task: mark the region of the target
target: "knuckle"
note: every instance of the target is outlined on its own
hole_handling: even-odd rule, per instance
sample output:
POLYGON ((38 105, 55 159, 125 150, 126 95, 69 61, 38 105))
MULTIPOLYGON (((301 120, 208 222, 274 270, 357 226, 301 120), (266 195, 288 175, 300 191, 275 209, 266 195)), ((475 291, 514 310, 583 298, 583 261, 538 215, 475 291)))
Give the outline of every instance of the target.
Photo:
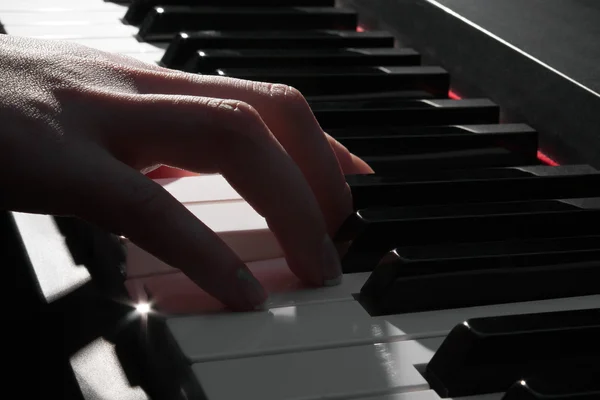
POLYGON ((221 113, 220 117, 224 121, 226 125, 237 127, 242 127, 246 128, 263 126, 264 124, 258 111, 251 105, 245 102, 237 100, 221 99, 210 99, 208 105, 213 107, 221 113))
POLYGON ((269 91, 270 97, 278 104, 284 106, 303 106, 307 104, 305 99, 301 92, 297 89, 291 86, 283 84, 270 84, 269 91))
MULTIPOLYGON (((120 210, 120 214, 126 217, 139 216, 148 219, 162 219, 166 216, 168 200, 168 194, 166 193, 152 181, 148 179, 134 179, 129 182, 125 182, 125 193, 123 197, 123 201, 117 206, 120 210)), ((137 218, 133 218, 135 221, 137 218)))

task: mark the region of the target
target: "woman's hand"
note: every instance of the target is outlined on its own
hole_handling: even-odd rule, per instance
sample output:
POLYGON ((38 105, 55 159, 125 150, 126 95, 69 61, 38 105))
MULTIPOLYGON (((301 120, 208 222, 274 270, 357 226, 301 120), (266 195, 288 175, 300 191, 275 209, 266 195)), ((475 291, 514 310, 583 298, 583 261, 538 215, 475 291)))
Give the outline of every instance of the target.
POLYGON ((127 237, 143 249, 182 271, 206 291, 234 310, 252 309, 265 301, 266 293, 240 260, 215 234, 161 187, 143 174, 163 164, 195 172, 219 172, 265 218, 283 248, 290 268, 302 280, 317 285, 335 284, 341 273, 338 256, 329 238, 352 211, 351 195, 342 174, 371 172, 370 168, 321 130, 302 94, 288 86, 182 73, 73 44, 29 39, 0 35, 0 207, 19 211, 77 216, 127 237))

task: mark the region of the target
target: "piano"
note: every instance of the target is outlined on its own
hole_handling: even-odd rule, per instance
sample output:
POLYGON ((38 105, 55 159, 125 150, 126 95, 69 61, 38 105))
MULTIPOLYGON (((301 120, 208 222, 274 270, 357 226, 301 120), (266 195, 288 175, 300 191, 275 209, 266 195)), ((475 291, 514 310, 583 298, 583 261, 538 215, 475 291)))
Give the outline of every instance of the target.
POLYGON ((5 300, 8 310, 5 391, 18 391, 22 396, 72 399, 361 399, 365 400, 516 399, 600 399, 600 165, 600 78, 596 66, 600 58, 600 6, 591 0, 477 0, 119 0, 0 0, 0 33, 70 41, 192 73, 213 74, 292 84, 304 93, 323 128, 375 168, 374 176, 346 176, 353 193, 355 211, 341 228, 336 239, 350 244, 342 259, 344 274, 341 285, 323 288, 304 288, 286 267, 280 248, 263 220, 218 174, 174 178, 168 169, 152 177, 204 221, 244 260, 272 294, 265 310, 232 314, 180 273, 127 241, 77 219, 3 211, 0 220, 2 265, 13 277, 5 300))

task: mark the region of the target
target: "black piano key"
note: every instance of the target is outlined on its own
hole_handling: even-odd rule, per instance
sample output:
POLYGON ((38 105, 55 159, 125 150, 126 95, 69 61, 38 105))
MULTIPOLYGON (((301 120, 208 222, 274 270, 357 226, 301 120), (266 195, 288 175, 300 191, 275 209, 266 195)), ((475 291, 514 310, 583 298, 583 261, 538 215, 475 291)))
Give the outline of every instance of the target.
POLYGON ((371 315, 384 315, 469 307, 600 294, 600 248, 596 237, 587 249, 562 249, 559 240, 549 240, 545 249, 539 243, 531 249, 517 245, 512 248, 508 243, 501 254, 487 255, 471 254, 450 258, 414 259, 404 256, 402 247, 387 254, 375 268, 360 292, 361 299, 368 305, 371 315))
POLYGON ((306 99, 314 113, 315 112, 335 111, 342 112, 346 110, 378 109, 429 109, 437 107, 432 104, 430 99, 422 99, 408 98, 402 94, 407 92, 395 92, 401 95, 392 96, 387 93, 383 92, 381 97, 375 97, 371 92, 362 97, 358 97, 362 94, 354 95, 345 95, 337 96, 339 99, 328 99, 329 96, 310 96, 306 99), (342 100, 342 96, 347 97, 342 100))
MULTIPOLYGON (((335 138, 351 152, 360 157, 371 166, 375 173, 382 175, 392 175, 411 169, 431 170, 452 168, 457 169, 530 164, 537 162, 537 132, 529 130, 505 132, 500 129, 496 132, 490 132, 479 134, 464 134, 389 136, 381 136, 342 138, 335 138)), ((444 198, 444 192, 440 192, 437 197, 444 198)), ((441 183, 440 190, 445 189, 441 183)), ((447 186, 451 191, 454 187, 447 186)), ((392 187, 386 187, 389 191, 392 187)))
POLYGON ((533 373, 527 378, 514 383, 502 398, 502 400, 595 400, 600 399, 600 361, 600 354, 597 359, 585 364, 570 364, 555 366, 555 371, 533 373))
POLYGON ((295 68, 329 66, 347 67, 352 66, 407 66, 420 64, 420 55, 412 49, 404 48, 378 48, 370 49, 348 48, 341 48, 337 49, 223 49, 215 50, 207 49, 197 51, 189 61, 182 69, 188 72, 198 72, 208 74, 214 74, 218 68, 295 68))
POLYGON ((474 203, 412 207, 375 207, 359 210, 350 216, 344 223, 336 235, 336 242, 352 242, 342 260, 342 266, 345 272, 369 271, 373 269, 387 252, 399 246, 444 245, 459 243, 538 238, 548 238, 560 236, 580 236, 600 234, 600 199, 594 199, 585 204, 578 204, 569 200, 555 201, 526 201, 499 203, 474 203))
POLYGON ((477 169, 405 171, 398 174, 390 175, 367 174, 351 175, 346 175, 345 178, 350 187, 381 185, 385 184, 392 185, 400 183, 441 181, 458 180, 493 179, 511 178, 541 176, 591 174, 599 172, 594 168, 585 164, 573 164, 560 166, 536 165, 512 167, 487 168, 477 169))
MULTIPOLYGON (((374 206, 400 206, 461 203, 514 201, 523 200, 564 199, 582 197, 600 197, 600 172, 574 174, 572 169, 565 169, 563 176, 561 167, 552 167, 548 169, 557 169, 550 176, 536 175, 506 178, 498 178, 454 179, 450 180, 401 182, 394 183, 356 184, 350 186, 352 192, 355 209, 359 209, 374 206)), ((355 152, 358 157, 362 156, 355 152)))
MULTIPOLYGON (((451 125, 458 124, 493 124, 499 121, 499 106, 486 99, 452 100, 429 100, 379 99, 361 101, 321 102, 310 105, 315 115, 324 129, 339 129, 349 127, 355 129, 361 126, 374 127, 373 131, 379 126, 451 125)), ((515 127, 510 125, 516 131, 523 131, 523 126, 515 127)), ((485 133, 484 128, 480 128, 478 133, 485 133)), ((494 132, 495 128, 487 128, 490 132, 494 132)), ((503 131, 508 131, 508 127, 503 131)))
POLYGON ((346 94, 320 95, 304 96, 310 106, 315 106, 323 104, 326 108, 334 104, 334 103, 350 105, 357 102, 388 101, 394 103, 405 100, 416 101, 422 104, 426 100, 434 100, 435 98, 429 93, 418 90, 413 90, 409 91, 397 91, 375 92, 370 92, 346 94))
POLYGON ((315 7, 333 7, 335 4, 335 0, 201 0, 133 0, 124 17, 124 22, 134 25, 140 24, 148 13, 156 6, 201 6, 236 7, 288 7, 292 6, 315 7))
POLYGON ((600 353, 600 307, 591 309, 470 319, 458 325, 451 331, 426 367, 425 375, 431 387, 442 397, 454 397, 507 391, 514 383, 533 373, 544 371, 552 371, 570 363, 588 365, 599 362, 600 353))
POLYGON ((6 30, 5 30, 3 25, 1 23, 0 26, 0 34, 6 34, 6 30))
POLYGON ((355 11, 344 8, 310 7, 237 8, 167 6, 163 7, 155 7, 146 17, 140 27, 138 34, 138 38, 144 41, 152 41, 169 40, 178 32, 189 30, 289 30, 314 29, 355 30, 357 23, 357 15, 355 11))
POLYGON ((449 85, 449 76, 447 72, 439 67, 422 66, 410 67, 392 67, 314 68, 310 70, 302 70, 262 69, 258 70, 244 69, 221 69, 217 71, 219 75, 251 80, 285 84, 293 86, 307 96, 334 94, 345 94, 381 91, 423 90, 440 97, 447 96, 449 85))
POLYGON ((385 48, 394 46, 394 37, 387 32, 381 31, 358 32, 347 30, 305 30, 303 31, 213 31, 185 32, 179 33, 173 38, 160 62, 162 66, 172 68, 181 68, 196 51, 210 49, 326 49, 350 47, 365 48, 385 48))

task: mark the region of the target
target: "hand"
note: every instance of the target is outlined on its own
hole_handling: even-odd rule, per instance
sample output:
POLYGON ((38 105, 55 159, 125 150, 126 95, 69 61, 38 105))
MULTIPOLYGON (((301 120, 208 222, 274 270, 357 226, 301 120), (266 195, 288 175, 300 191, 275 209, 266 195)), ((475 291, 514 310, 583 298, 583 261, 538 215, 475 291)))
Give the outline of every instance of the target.
POLYGON ((368 166, 323 132, 302 95, 289 86, 190 74, 171 70, 73 44, 29 39, 0 35, 0 207, 18 211, 76 216, 123 235, 153 255, 183 272, 207 292, 234 310, 249 310, 265 301, 267 295, 243 263, 215 234, 161 187, 143 174, 163 164, 195 172, 221 173, 230 183, 266 220, 282 246, 290 268, 303 281, 317 285, 336 283, 341 275, 338 256, 329 238, 352 211, 351 195, 342 173, 372 172, 368 166))

